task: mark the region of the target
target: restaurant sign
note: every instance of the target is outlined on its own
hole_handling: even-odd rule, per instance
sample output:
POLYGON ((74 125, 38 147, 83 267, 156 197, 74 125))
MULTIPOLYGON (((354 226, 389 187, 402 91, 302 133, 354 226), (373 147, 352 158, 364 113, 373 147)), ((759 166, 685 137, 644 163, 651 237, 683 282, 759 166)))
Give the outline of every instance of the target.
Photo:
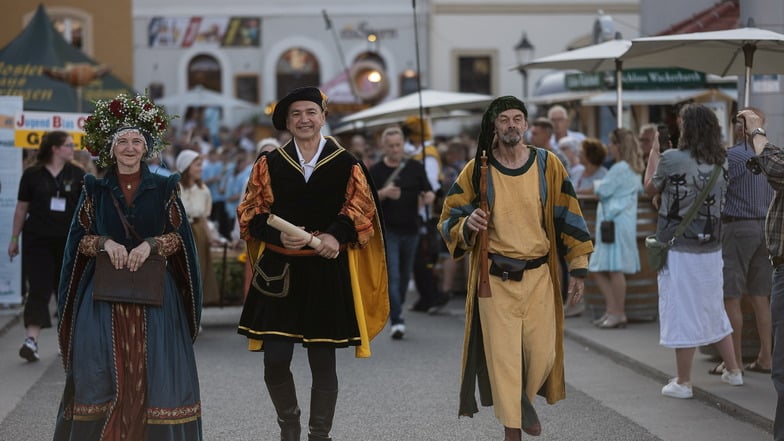
MULTIPOLYGON (((624 90, 659 89, 688 89, 706 87, 706 77, 704 73, 685 69, 673 68, 663 68, 661 69, 630 69, 622 72, 622 85, 624 90)), ((568 90, 584 90, 611 89, 615 88, 615 74, 611 71, 598 73, 574 73, 565 75, 565 85, 568 90)))

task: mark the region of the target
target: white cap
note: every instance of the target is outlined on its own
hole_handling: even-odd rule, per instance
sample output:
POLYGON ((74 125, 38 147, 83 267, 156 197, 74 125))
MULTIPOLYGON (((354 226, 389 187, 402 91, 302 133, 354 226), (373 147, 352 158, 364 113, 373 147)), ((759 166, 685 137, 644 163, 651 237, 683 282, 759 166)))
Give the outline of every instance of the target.
POLYGON ((176 168, 179 173, 184 173, 191 164, 200 156, 199 153, 193 150, 186 149, 179 153, 176 159, 176 168))
POLYGON ((275 147, 276 148, 280 147, 280 143, 277 139, 273 137, 268 137, 270 138, 265 138, 260 140, 257 144, 257 153, 260 153, 262 148, 267 145, 271 145, 275 147))

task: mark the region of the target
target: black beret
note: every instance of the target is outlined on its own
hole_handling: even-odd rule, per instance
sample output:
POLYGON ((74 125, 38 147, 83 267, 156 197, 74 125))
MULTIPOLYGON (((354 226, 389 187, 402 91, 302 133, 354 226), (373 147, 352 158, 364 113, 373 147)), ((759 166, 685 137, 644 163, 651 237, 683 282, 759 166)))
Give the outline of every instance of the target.
POLYGON ((293 102, 300 101, 310 101, 318 104, 326 113, 327 107, 327 99, 320 89, 313 87, 301 87, 293 90, 276 104, 272 117, 273 125, 276 129, 281 131, 286 130, 286 122, 288 109, 293 102))

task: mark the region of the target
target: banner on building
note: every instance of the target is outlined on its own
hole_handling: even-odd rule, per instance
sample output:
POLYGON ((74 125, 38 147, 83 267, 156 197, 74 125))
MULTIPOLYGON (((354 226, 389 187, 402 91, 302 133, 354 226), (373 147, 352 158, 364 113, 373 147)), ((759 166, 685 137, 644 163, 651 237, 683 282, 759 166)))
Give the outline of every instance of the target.
POLYGON ((148 46, 159 48, 217 47, 259 47, 261 43, 261 17, 204 17, 200 16, 186 17, 165 17, 159 16, 151 18, 148 27, 148 46))
POLYGON ((85 113, 53 112, 42 112, 27 111, 23 112, 18 112, 14 121, 14 145, 17 147, 28 148, 38 148, 42 137, 46 132, 58 130, 67 132, 73 139, 77 147, 81 149, 85 147, 83 142, 84 132, 84 121, 90 115, 85 113))
MULTIPOLYGON (((14 116, 21 112, 23 108, 23 102, 20 96, 0 96, 0 220, 0 238, 4 238, 6 242, 12 236, 13 220, 18 194, 18 187, 22 172, 22 150, 14 147, 14 116)), ((18 256, 12 260, 5 258, 0 259, 0 304, 5 305, 22 303, 21 278, 21 257, 18 256)))

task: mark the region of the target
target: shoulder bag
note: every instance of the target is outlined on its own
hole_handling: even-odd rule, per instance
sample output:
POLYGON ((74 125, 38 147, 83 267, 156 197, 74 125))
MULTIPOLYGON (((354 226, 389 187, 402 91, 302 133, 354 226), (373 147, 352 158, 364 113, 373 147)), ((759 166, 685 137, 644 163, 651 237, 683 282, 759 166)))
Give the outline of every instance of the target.
MULTIPOLYGON (((112 264, 108 254, 104 251, 100 251, 96 256, 96 260, 93 291, 93 301, 100 301, 134 303, 155 306, 162 306, 163 302, 166 265, 165 257, 151 254, 137 271, 132 272, 126 267, 118 271, 112 264)), ((133 227, 127 220, 113 194, 112 196, 113 202, 128 237, 130 232, 139 242, 143 241, 133 227)))
POLYGON ((666 263, 668 250, 673 246, 675 239, 683 234, 693 220, 703 202, 712 188, 722 167, 716 165, 714 170, 706 186, 699 195, 681 223, 676 229, 671 239, 667 242, 662 242, 658 240, 656 234, 650 235, 646 237, 645 242, 650 267, 658 272, 666 263))
MULTIPOLYGON (((614 220, 604 220, 600 224, 601 243, 611 244, 615 242, 615 227, 614 220)), ((600 202, 602 205, 602 212, 604 219, 606 218, 605 202, 600 202)))

